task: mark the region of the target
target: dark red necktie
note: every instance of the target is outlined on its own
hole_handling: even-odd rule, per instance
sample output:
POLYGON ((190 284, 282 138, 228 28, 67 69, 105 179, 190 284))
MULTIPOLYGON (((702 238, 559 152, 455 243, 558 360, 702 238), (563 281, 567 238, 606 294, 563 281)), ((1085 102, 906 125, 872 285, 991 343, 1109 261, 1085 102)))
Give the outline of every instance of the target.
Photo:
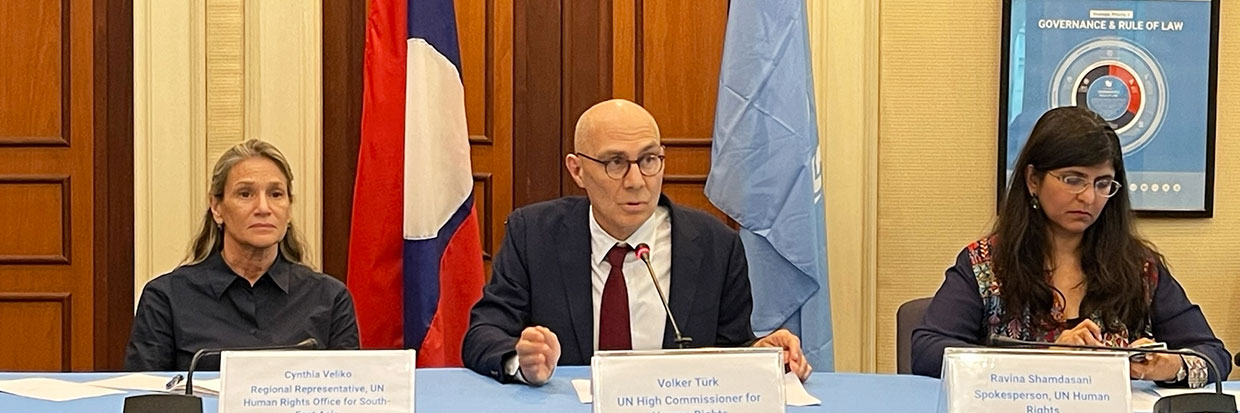
POLYGON ((630 317, 626 284, 624 279, 623 268, 625 256, 633 249, 627 245, 616 245, 607 253, 606 260, 611 266, 609 274, 604 287, 600 306, 598 344, 598 350, 632 350, 630 324, 630 317))

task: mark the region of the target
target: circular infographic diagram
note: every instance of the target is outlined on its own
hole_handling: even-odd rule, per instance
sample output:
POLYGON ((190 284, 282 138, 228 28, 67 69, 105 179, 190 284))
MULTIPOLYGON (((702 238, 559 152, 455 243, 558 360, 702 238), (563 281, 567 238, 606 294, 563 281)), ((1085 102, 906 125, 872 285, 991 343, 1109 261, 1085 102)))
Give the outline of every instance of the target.
POLYGON ((1124 155, 1128 155, 1146 146, 1155 136, 1166 114, 1166 84, 1163 72, 1155 59, 1139 46, 1119 37, 1102 37, 1089 40, 1075 47, 1057 66, 1051 79, 1050 107, 1083 106, 1093 110, 1111 124, 1118 134, 1124 155))

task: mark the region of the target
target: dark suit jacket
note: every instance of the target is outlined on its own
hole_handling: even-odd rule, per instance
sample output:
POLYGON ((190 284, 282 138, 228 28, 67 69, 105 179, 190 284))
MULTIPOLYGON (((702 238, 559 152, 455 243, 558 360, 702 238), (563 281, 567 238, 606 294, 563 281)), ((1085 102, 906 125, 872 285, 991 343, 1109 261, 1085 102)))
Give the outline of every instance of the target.
MULTIPOLYGON (((491 280, 471 312, 470 327, 464 339, 462 353, 464 364, 476 372, 504 381, 502 364, 507 357, 516 353, 514 348, 523 329, 535 325, 545 326, 557 335, 561 346, 560 365, 584 365, 590 362, 593 352, 593 322, 590 251, 589 200, 582 197, 568 197, 527 206, 514 211, 508 218, 504 240, 493 262, 491 280)), ((668 207, 672 224, 672 255, 669 305, 684 335, 693 338, 692 347, 748 345, 755 340, 751 327, 752 298, 745 254, 739 236, 714 217, 700 211, 678 207, 662 195, 659 204, 668 207)), ((674 348, 672 327, 666 324, 663 348, 674 348)))

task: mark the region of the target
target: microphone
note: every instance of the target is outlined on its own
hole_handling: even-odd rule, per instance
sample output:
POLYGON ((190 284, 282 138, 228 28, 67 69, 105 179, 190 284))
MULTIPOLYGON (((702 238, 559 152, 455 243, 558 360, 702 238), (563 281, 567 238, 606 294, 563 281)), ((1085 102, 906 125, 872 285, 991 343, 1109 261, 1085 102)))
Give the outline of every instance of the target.
POLYGON ((645 265, 651 278, 653 284, 659 296, 662 305, 673 329, 674 335, 674 342, 678 348, 683 349, 692 342, 692 338, 683 336, 671 311, 666 296, 661 288, 654 271, 650 262, 650 248, 646 243, 641 243, 635 247, 634 253, 645 265))
POLYGON ((125 397, 123 413, 153 413, 157 412, 178 413, 202 413, 203 409, 201 398, 193 394, 193 375, 199 361, 203 356, 216 355, 225 351, 295 350, 308 350, 321 348, 318 340, 314 338, 308 338, 296 344, 273 346, 223 348, 211 349, 201 349, 195 353, 186 374, 185 389, 185 394, 168 393, 164 394, 148 394, 125 397))
POLYGON ((252 351, 275 350, 311 350, 319 348, 319 342, 314 338, 308 338, 298 343, 293 345, 269 346, 234 348, 202 349, 198 350, 192 359, 186 376, 185 395, 189 396, 193 396, 193 374, 201 357, 209 355, 217 355, 225 351, 252 351))
POLYGON ((1056 347, 1079 349, 1168 354, 1184 356, 1191 355, 1203 359, 1215 376, 1215 393, 1190 393, 1161 397, 1154 405, 1153 413, 1187 413, 1191 412, 1212 413, 1220 412, 1233 413, 1237 412, 1235 397, 1223 392, 1222 377, 1217 366, 1212 359, 1197 351, 1189 348, 1177 349, 1134 348, 1034 342, 1016 339, 992 333, 985 342, 988 347, 1031 347, 1035 348, 1056 347))

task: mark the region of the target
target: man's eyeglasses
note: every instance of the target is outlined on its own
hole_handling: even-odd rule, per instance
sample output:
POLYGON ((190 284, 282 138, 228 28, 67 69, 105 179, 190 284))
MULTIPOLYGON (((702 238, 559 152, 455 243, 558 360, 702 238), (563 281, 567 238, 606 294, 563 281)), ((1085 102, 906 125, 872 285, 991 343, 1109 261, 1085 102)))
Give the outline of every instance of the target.
POLYGON ((1071 193, 1075 194, 1079 194, 1092 186, 1098 195, 1109 198, 1118 193, 1124 185, 1110 178, 1104 178, 1096 180, 1091 183, 1087 178, 1076 175, 1060 175, 1048 170, 1046 173, 1057 178, 1066 185, 1071 193))
POLYGON ((596 162, 604 166, 607 176, 613 179, 623 179, 630 169, 632 164, 636 164, 641 174, 645 176, 655 176, 662 170, 664 163, 665 155, 651 154, 641 155, 635 160, 630 160, 622 156, 615 156, 602 160, 594 158, 579 152, 575 152, 577 156, 596 162))

